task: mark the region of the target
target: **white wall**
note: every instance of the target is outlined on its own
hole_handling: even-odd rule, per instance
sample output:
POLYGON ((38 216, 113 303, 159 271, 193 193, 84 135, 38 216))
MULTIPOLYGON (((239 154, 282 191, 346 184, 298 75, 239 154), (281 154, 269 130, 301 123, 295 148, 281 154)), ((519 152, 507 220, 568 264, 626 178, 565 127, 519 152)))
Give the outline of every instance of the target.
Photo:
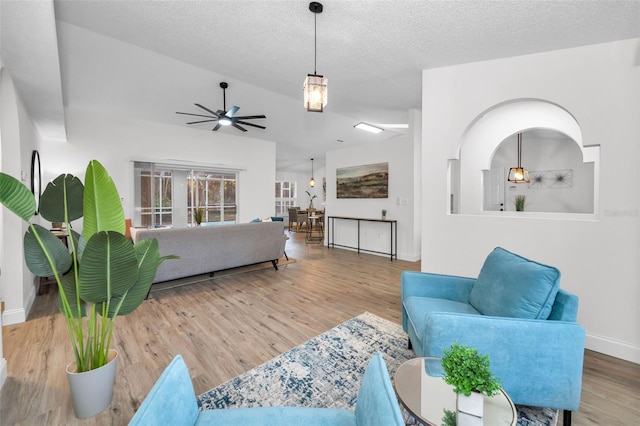
MULTIPOLYGON (((408 136, 399 136, 393 139, 364 146, 339 149, 328 152, 326 160, 327 194, 326 208, 327 216, 342 216, 381 219, 381 209, 387 209, 387 219, 397 219, 398 259, 415 261, 420 259, 419 245, 416 245, 416 225, 415 214, 416 210, 415 187, 414 176, 421 173, 413 167, 415 144, 419 139, 414 138, 414 129, 411 128, 408 136), (389 182, 388 199, 337 199, 336 194, 336 169, 346 167, 378 163, 389 162, 389 182)), ((362 223, 361 230, 361 247, 372 250, 386 252, 390 250, 390 226, 382 223, 362 223)), ((348 246, 357 246, 357 235, 356 222, 337 220, 335 224, 335 243, 348 246)))
POLYGON ((95 159, 101 162, 112 176, 122 198, 126 217, 132 217, 134 200, 133 161, 138 160, 180 164, 197 164, 240 169, 237 192, 239 205, 238 223, 247 222, 256 217, 272 216, 275 203, 273 183, 275 179, 275 143, 267 141, 241 137, 221 132, 215 133, 184 127, 132 120, 125 117, 108 116, 101 112, 69 108, 66 110, 68 142, 51 142, 42 147, 41 154, 44 182, 48 181, 65 172, 77 175, 83 180, 86 167, 90 160, 95 159))
MULTIPOLYGON (((640 81, 638 58, 640 39, 623 41, 423 71, 423 170, 429 170, 423 177, 422 270, 476 277, 487 254, 498 245, 536 260, 556 266, 563 272, 561 287, 580 296, 579 321, 587 330, 587 348, 639 363, 640 359, 640 280, 638 268, 639 259, 640 133, 640 81), (484 112, 498 105, 517 99, 542 99, 568 110, 580 126, 581 146, 600 145, 599 188, 595 215, 587 219, 572 217, 549 217, 532 213, 523 217, 448 213, 449 160, 457 157, 467 129, 484 112)), ((472 186, 467 175, 461 171, 462 186, 472 186)))
MULTIPOLYGON (((2 327, 3 323, 2 318, 2 312, 0 312, 0 392, 5 382, 8 374, 7 371, 7 362, 3 355, 3 346, 2 327)), ((4 97, 4 91, 1 84, 2 76, 4 73, 2 57, 0 55, 0 165, 2 164, 2 160, 4 157, 2 153, 2 122, 3 110, 2 106, 4 97)), ((4 258, 4 209, 0 209, 0 230, 0 259, 4 258)), ((4 299, 3 294, 3 284, 2 271, 0 268, 0 310, 4 299)), ((2 36, 0 30, 0 45, 2 42, 2 36)), ((0 23, 1 21, 1 9, 0 7, 0 23)))
MULTIPOLYGON (((5 302, 5 311, 2 316, 2 323, 6 325, 25 321, 31 306, 35 298, 36 288, 36 281, 34 276, 28 269, 23 259, 23 249, 22 242, 24 233, 27 228, 27 224, 15 215, 3 208, 2 225, 3 232, 2 239, 3 251, 1 261, 0 292, 5 302)), ((2 122, 1 126, 2 136, 2 171, 22 181, 26 186, 30 188, 30 168, 31 152, 39 145, 39 138, 38 133, 15 90, 8 71, 5 67, 2 71, 2 122)), ((39 217, 33 217, 32 222, 38 222, 39 217)))

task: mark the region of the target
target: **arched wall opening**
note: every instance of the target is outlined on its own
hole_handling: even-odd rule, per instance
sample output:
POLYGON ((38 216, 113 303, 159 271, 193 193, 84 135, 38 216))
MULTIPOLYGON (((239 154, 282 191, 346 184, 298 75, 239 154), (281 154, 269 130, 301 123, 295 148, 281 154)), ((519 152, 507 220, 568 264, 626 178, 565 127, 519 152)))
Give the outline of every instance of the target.
MULTIPOLYGON (((492 168, 492 162, 502 143, 513 138, 517 133, 538 131, 542 129, 555 132, 574 142, 577 148, 576 153, 582 157, 582 162, 592 168, 592 187, 588 188, 590 206, 574 212, 557 211, 550 214, 548 210, 539 213, 531 211, 526 214, 540 214, 563 215, 575 213, 586 214, 593 216, 597 214, 599 178, 599 146, 584 146, 580 127, 573 115, 560 106, 546 100, 534 99, 517 99, 498 104, 481 113, 467 128, 461 137, 458 152, 458 158, 450 159, 448 184, 450 197, 449 213, 472 214, 509 214, 509 208, 497 213, 485 209, 485 181, 487 174, 492 168)), ((541 171, 559 171, 556 161, 550 168, 545 168, 543 159, 535 165, 541 171)), ((514 150, 513 161, 517 160, 514 150)), ((511 202, 505 199, 505 204, 511 202)))

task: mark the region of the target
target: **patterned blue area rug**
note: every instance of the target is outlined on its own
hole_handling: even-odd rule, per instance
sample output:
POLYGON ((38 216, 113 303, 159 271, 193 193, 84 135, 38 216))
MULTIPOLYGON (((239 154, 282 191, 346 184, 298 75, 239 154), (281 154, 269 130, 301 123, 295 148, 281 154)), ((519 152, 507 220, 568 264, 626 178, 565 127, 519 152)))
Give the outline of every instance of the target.
MULTIPOLYGON (((381 352, 392 377, 403 362, 416 356, 413 351, 407 349, 407 337, 401 326, 368 313, 364 313, 352 319, 229 381, 197 397, 200 409, 211 409, 260 406, 292 406, 325 407, 354 409, 360 382, 368 361, 377 351, 381 352)), ((518 406, 518 426, 554 426, 557 422, 557 410, 518 406)), ((405 421, 409 424, 419 424, 405 411, 405 421)))

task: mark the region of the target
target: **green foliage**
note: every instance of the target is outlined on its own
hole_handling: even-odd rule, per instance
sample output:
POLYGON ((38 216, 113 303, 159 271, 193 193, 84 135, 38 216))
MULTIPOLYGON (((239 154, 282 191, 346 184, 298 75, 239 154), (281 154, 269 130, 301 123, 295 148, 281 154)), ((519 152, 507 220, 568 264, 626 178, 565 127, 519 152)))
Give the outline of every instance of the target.
POLYGON ((444 415, 442 419, 442 426, 456 426, 457 424, 456 416, 455 412, 447 409, 444 409, 444 415))
POLYGON ((305 191, 306 193, 309 197, 309 208, 313 208, 313 200, 318 197, 314 193, 313 197, 309 191, 305 191))
POLYGON ((476 349, 468 346, 459 345, 456 341, 449 349, 444 349, 444 356, 441 361, 444 372, 444 381, 448 384, 454 387, 454 392, 468 396, 474 391, 490 396, 497 394, 501 388, 499 379, 494 376, 490 369, 490 361, 488 355, 480 355, 476 349))
POLYGON ((386 209, 382 209, 382 216, 386 216, 387 212, 387 211, 386 209))
MULTIPOLYGON (((41 197, 40 212, 45 219, 54 222, 64 222, 70 232, 68 248, 51 232, 39 225, 30 223, 24 238, 24 248, 25 262, 32 273, 38 276, 55 278, 59 289, 60 308, 66 319, 68 331, 75 357, 78 372, 96 369, 106 364, 115 324, 116 316, 129 314, 140 305, 148 293, 158 267, 163 261, 176 256, 159 257, 159 244, 155 239, 141 241, 134 246, 124 235, 125 229, 124 213, 116 187, 108 173, 100 163, 93 159, 86 168, 85 185, 78 178, 68 174, 61 175, 48 184, 41 197), (81 235, 72 230, 71 222, 83 217, 83 231, 81 235)), ((32 193, 20 182, 11 176, 0 173, 0 202, 19 217, 28 222, 35 212, 35 200, 32 193)))
POLYGON ((204 216, 204 209, 200 207, 197 207, 193 212, 194 215, 194 219, 197 224, 200 225, 203 220, 204 216))
POLYGON ((515 200, 515 205, 516 211, 524 211, 525 205, 526 196, 524 195, 518 194, 520 195, 516 195, 515 200))

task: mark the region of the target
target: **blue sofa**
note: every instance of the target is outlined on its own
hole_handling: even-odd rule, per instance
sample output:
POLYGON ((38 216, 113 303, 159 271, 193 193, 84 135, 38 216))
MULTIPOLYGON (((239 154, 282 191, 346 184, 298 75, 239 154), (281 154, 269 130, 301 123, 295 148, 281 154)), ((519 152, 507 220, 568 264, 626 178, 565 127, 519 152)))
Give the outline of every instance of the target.
POLYGON ((443 350, 455 342, 477 348, 480 353, 489 355, 492 369, 515 404, 564 409, 565 424, 571 421, 571 411, 578 411, 581 393, 585 332, 577 322, 578 297, 559 288, 560 273, 556 268, 535 262, 498 247, 489 254, 477 279, 464 277, 404 271, 401 278, 402 318, 403 328, 409 336, 409 346, 415 350, 417 356, 443 357, 443 350))
POLYGON ((370 361, 366 369, 359 391, 355 411, 342 409, 297 407, 266 407, 219 409, 199 411, 194 390, 186 364, 181 356, 177 355, 165 370, 151 390, 128 425, 146 425, 150 426, 163 425, 214 425, 273 426, 278 425, 335 426, 405 426, 387 369, 381 354, 377 353, 370 361))

